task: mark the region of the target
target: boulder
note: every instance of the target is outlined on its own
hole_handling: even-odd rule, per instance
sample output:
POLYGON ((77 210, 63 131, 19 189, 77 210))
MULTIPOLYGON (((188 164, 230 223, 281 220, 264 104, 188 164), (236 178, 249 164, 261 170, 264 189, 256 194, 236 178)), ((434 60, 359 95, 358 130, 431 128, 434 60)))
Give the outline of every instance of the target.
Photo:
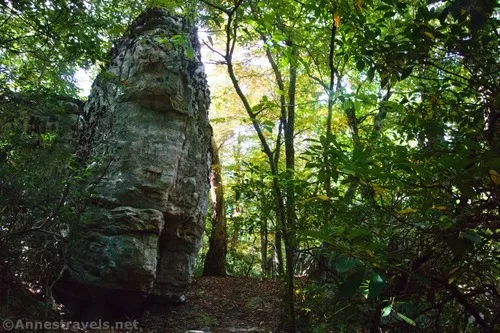
POLYGON ((80 219, 71 227, 66 254, 66 266, 60 278, 54 285, 54 295, 75 314, 87 313, 88 318, 102 317, 106 314, 129 314, 139 310, 146 302, 170 302, 179 300, 190 280, 201 241, 208 201, 211 129, 208 120, 209 95, 195 29, 183 19, 172 15, 164 9, 152 8, 142 13, 112 49, 109 63, 96 79, 82 116, 77 156, 96 174, 90 187, 91 199, 80 219))

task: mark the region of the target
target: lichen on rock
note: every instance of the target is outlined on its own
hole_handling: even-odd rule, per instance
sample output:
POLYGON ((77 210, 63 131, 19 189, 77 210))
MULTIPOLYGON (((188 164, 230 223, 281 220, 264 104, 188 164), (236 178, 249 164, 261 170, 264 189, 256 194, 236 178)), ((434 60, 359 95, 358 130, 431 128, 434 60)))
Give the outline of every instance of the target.
POLYGON ((88 308, 109 308, 122 312, 133 311, 146 301, 168 301, 180 296, 190 280, 194 268, 195 258, 200 247, 207 205, 211 129, 208 120, 209 95, 195 29, 183 19, 172 15, 164 9, 152 8, 140 15, 110 52, 111 60, 94 84, 89 99, 84 108, 78 154, 83 161, 92 161, 102 166, 98 182, 92 185, 92 200, 79 221, 73 226, 69 236, 66 257, 67 264, 64 273, 54 287, 55 295, 79 313, 88 308))

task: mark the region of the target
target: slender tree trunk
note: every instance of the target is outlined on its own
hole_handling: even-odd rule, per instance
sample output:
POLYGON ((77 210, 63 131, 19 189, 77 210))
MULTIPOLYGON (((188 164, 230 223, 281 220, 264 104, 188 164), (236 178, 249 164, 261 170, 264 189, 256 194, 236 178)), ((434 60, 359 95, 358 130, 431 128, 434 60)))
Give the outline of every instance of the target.
MULTIPOLYGON (((336 69, 334 63, 335 48, 336 26, 335 20, 333 20, 331 29, 329 53, 329 72, 330 76, 328 90, 328 108, 326 128, 326 138, 328 143, 330 139, 332 128, 332 121, 334 101, 334 97, 335 77, 336 69)), ((328 156, 328 145, 326 145, 324 153, 325 173, 324 189, 329 197, 331 194, 331 169, 330 162, 328 156)), ((338 83, 340 83, 340 79, 338 77, 338 83)))
POLYGON ((268 259, 268 220, 267 222, 268 213, 263 209, 265 204, 264 202, 261 207, 261 217, 260 234, 260 238, 261 248, 260 246, 261 254, 261 266, 262 276, 268 276, 269 271, 269 267, 267 259, 268 259))
POLYGON ((282 239, 280 227, 277 224, 275 234, 275 252, 277 259, 278 265, 277 269, 278 267, 277 275, 279 276, 283 276, 285 275, 284 270, 284 266, 282 248, 282 239))
MULTIPOLYGON (((240 206, 240 198, 241 194, 238 190, 234 194, 233 211, 231 220, 233 229, 230 242, 230 247, 229 251, 233 257, 236 255, 236 249, 238 244, 239 234, 241 227, 241 218, 242 210, 240 206)), ((233 153, 236 165, 235 166, 235 182, 237 187, 242 186, 242 170, 241 166, 242 156, 242 149, 241 145, 243 140, 240 132, 238 129, 237 136, 237 142, 236 146, 233 151, 233 153)))
POLYGON ((267 260, 268 252, 267 241, 268 243, 267 237, 268 233, 267 232, 267 228, 261 228, 260 232, 261 250, 261 272, 262 276, 268 276, 268 265, 267 260))
POLYGON ((221 171, 221 167, 218 148, 213 137, 212 138, 211 144, 212 146, 212 160, 210 180, 212 204, 212 228, 209 243, 209 249, 205 258, 203 274, 205 276, 225 276, 226 274, 225 270, 226 254, 227 253, 226 220, 224 198, 223 185, 221 171))
POLYGON ((296 233, 295 198, 295 187, 294 183, 295 167, 294 127, 295 111, 296 82, 297 70, 297 58, 298 54, 296 46, 290 41, 290 47, 292 47, 292 57, 289 70, 290 77, 288 93, 288 114, 287 121, 284 133, 285 145, 286 173, 287 177, 286 196, 286 223, 282 229, 284 235, 286 263, 287 291, 287 300, 289 303, 287 307, 288 313, 289 325, 288 329, 291 333, 296 331, 295 301, 294 286, 294 265, 296 249, 295 237, 296 233))
POLYGON ((290 241, 290 248, 292 251, 292 256, 295 249, 295 234, 296 230, 295 205, 295 189, 294 185, 295 163, 295 158, 294 135, 296 92, 297 61, 298 52, 296 46, 292 45, 292 57, 289 70, 290 74, 290 79, 288 93, 288 112, 286 125, 284 133, 286 166, 287 170, 286 207, 287 222, 290 241))
MULTIPOLYGON (((232 222, 233 230, 231 237, 230 243, 230 247, 229 251, 233 257, 236 253, 236 251, 238 244, 239 234, 240 228, 239 217, 235 216, 237 217, 234 217, 232 222)), ((235 209, 234 212, 237 213, 237 209, 235 209)))
MULTIPOLYGON (((244 93, 235 74, 232 60, 238 31, 236 19, 238 7, 242 4, 242 0, 238 0, 234 7, 229 10, 223 10, 228 17, 225 28, 226 34, 226 48, 224 58, 227 68, 229 76, 238 96, 242 102, 262 145, 263 152, 267 156, 271 171, 271 175, 273 180, 272 186, 275 193, 277 216, 285 247, 286 266, 287 268, 286 274, 287 288, 286 292, 287 304, 287 315, 289 322, 288 332, 292 333, 296 332, 294 301, 294 293, 293 252, 291 235, 288 228, 288 222, 285 204, 285 199, 279 180, 279 170, 272 151, 265 136, 262 131, 260 123, 257 118, 260 111, 253 109, 244 93)), ((295 83, 293 83, 293 89, 289 89, 289 98, 291 93, 295 94, 295 83)), ((288 127, 288 133, 290 133, 290 128, 293 137, 293 124, 292 127, 288 127)), ((295 75, 292 71, 291 75, 295 75)))

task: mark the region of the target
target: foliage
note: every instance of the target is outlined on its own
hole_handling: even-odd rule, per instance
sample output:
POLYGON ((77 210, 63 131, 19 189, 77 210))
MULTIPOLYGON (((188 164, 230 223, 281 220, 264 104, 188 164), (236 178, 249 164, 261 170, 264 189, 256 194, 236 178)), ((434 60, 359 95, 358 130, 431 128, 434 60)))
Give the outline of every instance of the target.
MULTIPOLYGON (((319 260, 320 287, 304 299, 311 308, 309 326, 316 326, 327 317, 335 327, 348 331, 365 328, 404 329, 414 326, 421 330, 448 331, 488 330, 497 324, 498 312, 494 304, 498 302, 497 277, 498 228, 495 224, 498 214, 498 67, 498 12, 493 2, 409 2, 376 1, 340 2, 306 1, 275 4, 250 1, 241 5, 236 29, 223 35, 238 39, 236 44, 249 48, 253 57, 264 57, 268 50, 274 55, 279 69, 284 71, 294 60, 292 44, 298 45, 297 120, 331 106, 333 132, 328 132, 323 122, 297 122, 297 131, 306 142, 295 145, 302 153, 294 179, 287 179, 285 165, 280 163, 279 181, 282 190, 294 185, 298 235, 296 247, 319 260), (255 43, 263 43, 264 50, 250 49, 255 43), (326 190, 322 186, 329 179, 333 185, 326 190), (323 295, 333 307, 324 308, 323 295), (293 35, 286 34, 293 27, 293 35)), ((279 119, 280 96, 286 92, 286 86, 273 95, 266 93, 254 99, 252 111, 264 109, 255 116, 259 124, 276 124, 279 119)), ((244 211, 260 210, 262 200, 271 201, 262 184, 240 184, 236 188, 245 187, 252 195, 243 199, 244 211)), ((272 172, 264 167, 256 178, 273 177, 272 172)), ((221 12, 233 10, 230 3, 223 9, 213 6, 221 12)), ((266 76, 269 67, 261 67, 262 78, 266 76)), ((246 71, 239 68, 239 74, 245 81, 246 71)), ((249 220, 249 227, 258 220, 254 217, 249 220)), ((281 144, 278 133, 276 151, 281 144)))
MULTIPOLYGON (((48 308, 50 293, 49 286, 58 275, 62 266, 62 258, 63 234, 67 231, 69 223, 77 219, 81 203, 81 193, 80 182, 85 173, 78 171, 72 152, 72 127, 82 105, 81 101, 52 95, 26 95, 10 92, 2 95, 0 101, 2 128, 0 136, 0 200, 1 217, 0 238, 2 243, 0 257, 2 264, 2 282, 0 289, 1 293, 12 288, 14 292, 11 300, 6 296, 7 304, 2 304, 7 312, 15 309, 15 298, 20 297, 30 303, 30 299, 38 303, 43 298, 48 308), (25 294, 23 287, 28 287, 37 297, 25 294)), ((43 314, 45 310, 32 313, 43 314)))
POLYGON ((67 95, 74 95, 76 91, 73 75, 77 68, 85 68, 107 60, 107 53, 111 42, 122 34, 132 18, 136 16, 140 10, 140 3, 116 0, 110 1, 63 1, 59 0, 41 1, 21 0, 23 1, 3 1, 0 5, 0 19, 2 31, 6 31, 0 39, 0 62, 1 66, 0 85, 18 91, 36 91, 43 87, 56 94, 67 95))
POLYGON ((28 1, 4 1, 0 3, 0 26, 3 32, 0 42, 0 239, 1 246, 0 253, 1 270, 0 287, 2 315, 24 315, 17 312, 16 300, 26 303, 24 311, 29 311, 32 316, 47 317, 52 304, 50 286, 60 273, 63 262, 61 255, 69 225, 78 219, 88 194, 83 185, 98 172, 90 168, 82 167, 75 155, 75 128, 84 103, 76 97, 77 92, 73 75, 78 68, 83 69, 105 62, 110 42, 124 31, 130 17, 138 12, 137 3, 114 1, 28 1))
MULTIPOLYGON (((284 274, 284 252, 293 248, 294 274, 308 274, 308 283, 296 293, 300 329, 322 332, 332 328, 340 332, 367 331, 485 332, 499 330, 499 228, 500 145, 499 5, 493 0, 407 1, 380 0, 192 1, 148 1, 147 5, 163 5, 199 23, 207 53, 220 68, 212 69, 212 123, 221 146, 228 228, 228 254, 226 271, 232 274, 273 276, 284 274)), ((2 232, 37 226, 35 222, 50 217, 59 202, 46 197, 47 193, 63 194, 73 163, 70 153, 51 154, 61 146, 57 132, 28 128, 37 103, 46 105, 53 95, 75 95, 72 75, 77 68, 104 63, 109 42, 123 31, 126 21, 137 13, 140 3, 120 1, 52 1, 47 6, 35 1, 6 2, 1 4, 0 25, 7 32, 0 40, 0 89, 15 91, 14 95, 2 94, 0 150, 2 185, 2 232)), ((61 205, 53 226, 76 213, 73 205, 61 205)), ((10 248, 23 255, 21 244, 10 248)), ((58 108, 45 107, 50 117, 58 108)))

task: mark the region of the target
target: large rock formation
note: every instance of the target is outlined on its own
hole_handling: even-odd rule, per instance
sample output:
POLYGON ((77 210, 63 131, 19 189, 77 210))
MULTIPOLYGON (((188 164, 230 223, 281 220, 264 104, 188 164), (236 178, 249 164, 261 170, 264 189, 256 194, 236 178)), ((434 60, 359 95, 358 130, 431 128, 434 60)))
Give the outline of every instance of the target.
POLYGON ((171 301, 180 296, 190 280, 201 241, 207 204, 211 130, 207 118, 209 95, 195 31, 181 18, 170 15, 166 10, 155 8, 142 13, 111 51, 111 61, 95 82, 89 99, 85 106, 78 155, 94 170, 98 170, 97 182, 91 186, 93 198, 80 219, 72 228, 68 242, 66 269, 54 287, 55 294, 75 313, 88 312, 88 317, 100 317, 104 308, 119 313, 135 312, 145 301, 171 301))

